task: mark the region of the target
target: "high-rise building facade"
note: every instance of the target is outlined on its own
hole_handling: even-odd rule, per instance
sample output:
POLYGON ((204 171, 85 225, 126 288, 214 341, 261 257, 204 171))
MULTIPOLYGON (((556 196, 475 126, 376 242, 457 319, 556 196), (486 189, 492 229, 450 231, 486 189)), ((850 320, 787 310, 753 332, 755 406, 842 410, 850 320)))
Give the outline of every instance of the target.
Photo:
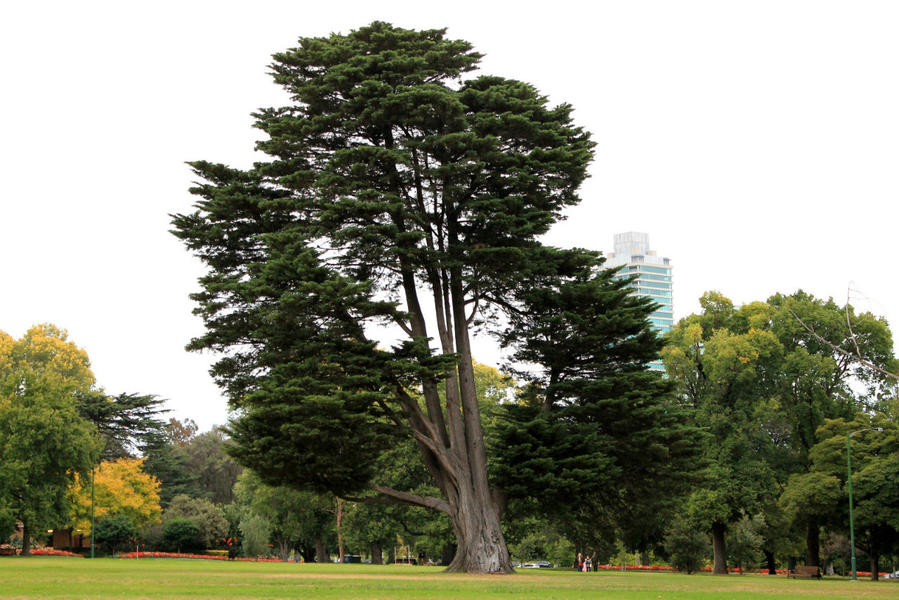
MULTIPOLYGON (((660 306, 651 314, 649 320, 653 327, 662 335, 672 329, 674 324, 672 293, 672 266, 669 258, 659 256, 649 248, 649 237, 647 233, 635 232, 614 234, 614 252, 607 255, 606 268, 622 267, 617 276, 622 277, 637 276, 629 285, 637 294, 648 297, 660 306)), ((656 370, 665 369, 660 362, 652 362, 649 367, 656 370)))

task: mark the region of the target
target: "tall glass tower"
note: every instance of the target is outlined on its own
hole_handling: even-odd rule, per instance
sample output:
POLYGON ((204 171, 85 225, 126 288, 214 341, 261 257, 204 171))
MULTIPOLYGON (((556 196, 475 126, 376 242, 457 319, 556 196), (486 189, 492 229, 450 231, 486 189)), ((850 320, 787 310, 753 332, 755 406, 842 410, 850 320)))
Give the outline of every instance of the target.
MULTIPOLYGON (((674 324, 672 296, 672 266, 669 258, 658 256, 655 251, 649 249, 649 237, 647 233, 635 232, 614 234, 614 252, 608 254, 606 267, 611 268, 622 266, 617 277, 637 276, 629 285, 636 293, 650 298, 660 306, 651 314, 649 319, 654 328, 662 335, 672 329, 674 324)), ((662 363, 655 360, 649 367, 655 370, 664 370, 662 363)))

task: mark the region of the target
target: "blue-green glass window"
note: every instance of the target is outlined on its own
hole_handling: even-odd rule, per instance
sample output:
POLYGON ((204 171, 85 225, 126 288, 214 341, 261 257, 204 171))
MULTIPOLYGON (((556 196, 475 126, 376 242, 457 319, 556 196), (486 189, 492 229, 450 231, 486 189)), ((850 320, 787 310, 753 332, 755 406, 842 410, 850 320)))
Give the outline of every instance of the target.
POLYGON ((648 293, 653 293, 663 291, 670 291, 672 288, 671 284, 654 282, 639 282, 636 286, 648 290, 648 293))
POLYGON ((663 281, 670 282, 671 280, 671 275, 666 276, 662 275, 655 275, 647 273, 640 273, 640 280, 646 280, 663 281))
POLYGON ((641 265, 640 268, 641 271, 647 273, 654 273, 662 275, 670 275, 670 268, 659 267, 655 267, 646 265, 641 265))

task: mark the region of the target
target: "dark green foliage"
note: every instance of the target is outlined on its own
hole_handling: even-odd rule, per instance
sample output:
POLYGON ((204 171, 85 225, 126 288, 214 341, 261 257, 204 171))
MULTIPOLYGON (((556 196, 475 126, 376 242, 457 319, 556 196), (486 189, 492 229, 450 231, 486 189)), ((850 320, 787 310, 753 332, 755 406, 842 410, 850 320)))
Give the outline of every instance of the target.
POLYGON ((116 553, 117 548, 121 547, 131 540, 137 537, 137 529, 131 519, 125 515, 115 515, 98 520, 94 526, 93 537, 95 543, 108 548, 112 554, 116 553))
POLYGON ((178 552, 192 552, 201 551, 205 549, 200 528, 194 520, 184 517, 176 517, 166 522, 163 527, 163 533, 164 541, 170 550, 178 552))
POLYGON ((380 403, 391 400, 391 390, 424 377, 441 379, 452 360, 430 358, 424 340, 412 340, 386 352, 365 339, 362 323, 403 318, 391 302, 374 301, 374 292, 394 289, 418 273, 426 281, 455 264, 486 293, 501 292, 514 280, 508 260, 524 265, 526 248, 558 218, 558 209, 575 201, 574 191, 584 176, 591 145, 586 135, 568 125, 570 106, 548 109, 530 85, 487 76, 457 87, 450 80, 474 68, 479 57, 466 42, 445 40, 441 31, 412 32, 377 23, 349 35, 301 40, 300 47, 275 56, 275 80, 292 92, 296 105, 258 112, 258 126, 271 136, 258 147, 276 159, 248 173, 202 162, 192 165, 208 183, 192 191, 204 197, 196 214, 175 217, 176 233, 215 270, 203 280, 205 292, 195 295, 210 332, 192 343, 193 348, 236 349, 216 366, 215 374, 243 415, 233 426, 237 457, 272 481, 292 481, 338 492, 358 490, 368 481, 383 431, 377 424, 380 403), (315 239, 327 235, 333 250, 323 253, 315 239), (445 197, 432 207, 429 196, 442 190, 445 197))
POLYGON ((208 499, 219 506, 233 501, 233 488, 243 468, 226 451, 231 442, 226 438, 224 429, 219 427, 195 436, 184 446, 187 458, 186 465, 190 473, 194 475, 193 484, 195 491, 194 496, 208 499))
POLYGON ((102 460, 111 460, 143 454, 158 444, 166 425, 158 417, 168 411, 162 408, 164 400, 152 395, 121 394, 112 398, 100 391, 92 390, 77 395, 77 408, 82 417, 95 425, 103 443, 102 460))
POLYGON ((0 540, 5 540, 15 531, 16 520, 13 514, 12 507, 0 504, 0 540))
POLYGON ((175 496, 182 495, 194 497, 203 496, 197 484, 198 474, 191 470, 186 447, 165 443, 161 443, 149 449, 142 470, 160 480, 160 504, 163 509, 167 508, 175 496))
POLYGON ((174 497, 181 494, 196 498, 203 498, 221 505, 229 503, 233 500, 233 487, 243 468, 225 451, 230 442, 221 426, 197 435, 196 426, 191 422, 182 423, 172 419, 166 427, 163 435, 158 437, 147 450, 143 469, 161 481, 160 502, 163 508, 167 508, 174 497))
POLYGON ((673 521, 667 529, 664 545, 671 566, 689 574, 700 570, 711 555, 711 548, 707 534, 694 526, 686 519, 680 518, 673 521))
MULTIPOLYGON (((238 460, 253 467, 269 482, 292 482, 317 489, 344 493, 359 489, 372 477, 371 462, 383 436, 383 428, 374 422, 377 403, 384 400, 382 373, 389 366, 371 342, 353 340, 362 335, 360 321, 376 309, 365 297, 369 286, 342 278, 320 265, 314 251, 303 247, 305 240, 298 240, 283 248, 275 242, 269 260, 242 293, 256 295, 244 310, 245 324, 252 326, 252 331, 232 330, 237 335, 257 340, 258 349, 248 355, 234 354, 215 365, 215 375, 230 391, 233 405, 241 410, 241 418, 233 423, 229 432, 237 444, 230 449, 238 460), (266 374, 248 381, 246 373, 259 371, 266 374), (282 291, 279 299, 267 299, 276 290, 282 291)), ((217 338, 231 328, 218 329, 217 338)))
POLYGON ((205 548, 210 548, 216 546, 218 540, 225 536, 229 529, 229 524, 222 509, 205 498, 191 498, 180 494, 174 498, 164 514, 163 519, 166 524, 171 520, 183 518, 191 519, 199 528, 200 544, 205 548))
POLYGON ((846 433, 859 432, 851 438, 855 535, 856 545, 875 561, 899 550, 899 429, 896 422, 883 415, 859 414, 852 422, 842 419, 828 420, 817 432, 818 443, 810 450, 811 472, 791 479, 782 499, 791 513, 799 512, 792 506, 799 503, 806 512, 813 512, 829 530, 849 534, 846 444, 846 433), (884 431, 872 431, 878 427, 884 431), (820 501, 822 497, 830 502, 820 501))
POLYGON ((758 567, 762 556, 762 548, 764 543, 762 532, 765 524, 763 516, 759 515, 753 518, 745 516, 729 528, 727 540, 728 562, 739 569, 741 573, 746 569, 754 569, 758 567))
POLYGON ((502 341, 514 349, 512 359, 538 368, 516 374, 530 383, 520 403, 505 406, 505 418, 499 422, 494 449, 497 479, 511 497, 536 499, 543 511, 568 523, 569 537, 577 539, 577 523, 590 523, 593 529, 621 534, 632 547, 644 549, 661 534, 662 515, 687 488, 696 467, 698 429, 686 425, 689 413, 675 402, 671 382, 646 369, 647 363, 657 358, 662 343, 646 322, 654 306, 649 300, 629 294, 624 281, 614 281, 614 271, 600 269, 603 259, 584 251, 552 251, 543 264, 556 262, 548 272, 535 272, 520 295, 521 309, 514 313, 502 341))

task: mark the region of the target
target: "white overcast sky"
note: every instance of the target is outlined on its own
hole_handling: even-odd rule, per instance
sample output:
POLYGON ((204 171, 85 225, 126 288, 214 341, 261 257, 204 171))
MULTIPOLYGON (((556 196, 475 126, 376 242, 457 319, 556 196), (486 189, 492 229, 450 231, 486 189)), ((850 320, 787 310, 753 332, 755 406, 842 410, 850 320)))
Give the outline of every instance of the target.
MULTIPOLYGON (((676 317, 696 311, 701 293, 714 288, 741 303, 799 289, 843 302, 853 281, 853 303, 899 324, 899 285, 896 273, 899 182, 899 2, 759 1, 479 2, 273 2, 182 2, 9 2, 0 12, 0 330, 19 338, 32 323, 51 322, 68 329, 71 339, 88 351, 98 383, 109 392, 153 393, 167 399, 175 417, 195 419, 203 429, 227 419, 227 405, 207 374, 211 356, 185 353, 182 347, 202 330, 188 297, 202 268, 169 232, 169 213, 191 211, 189 160, 204 159, 244 167, 254 160, 251 110, 281 103, 282 97, 266 73, 271 54, 294 45, 298 37, 350 31, 378 19, 411 28, 448 28, 448 36, 468 40, 485 55, 481 71, 529 81, 554 102, 571 102, 577 122, 592 132, 599 150, 579 206, 549 235, 549 243, 611 250, 613 233, 634 230, 649 233, 652 247, 673 260, 676 317)), ((483 361, 497 360, 487 349, 478 352, 483 361)))

